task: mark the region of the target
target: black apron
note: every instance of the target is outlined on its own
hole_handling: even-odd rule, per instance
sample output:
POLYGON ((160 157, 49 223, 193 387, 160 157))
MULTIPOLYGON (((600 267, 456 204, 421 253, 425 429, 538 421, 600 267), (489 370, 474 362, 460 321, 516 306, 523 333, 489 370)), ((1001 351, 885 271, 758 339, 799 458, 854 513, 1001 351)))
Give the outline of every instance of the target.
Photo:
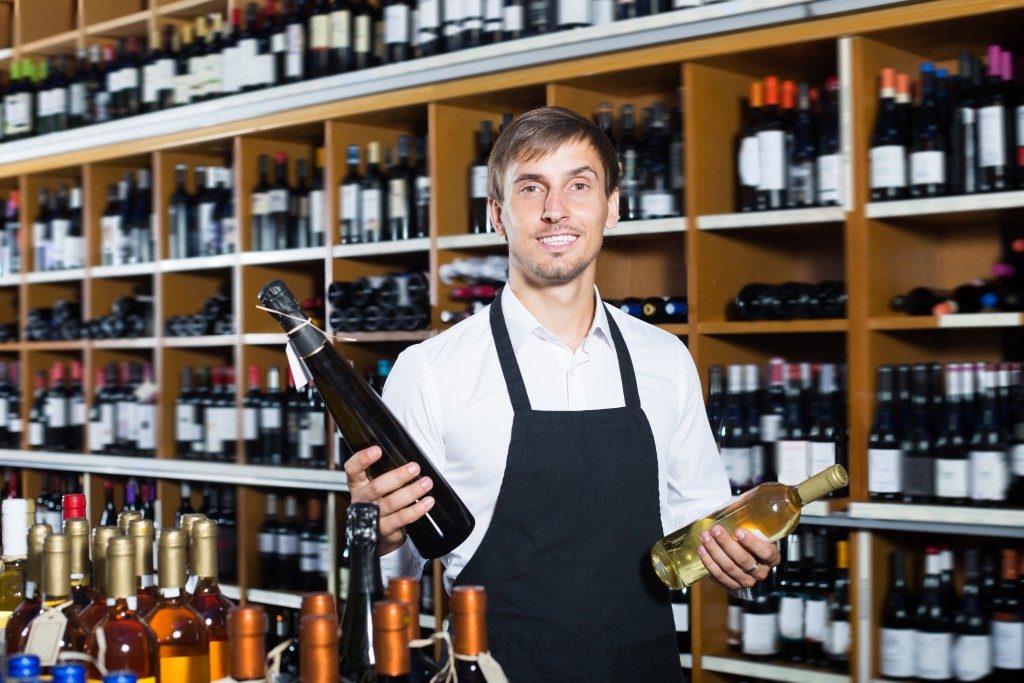
POLYGON ((482 585, 487 589, 489 648, 513 683, 679 682, 683 679, 668 592, 655 576, 650 559, 650 546, 663 535, 659 504, 658 460, 652 431, 640 403, 635 372, 622 335, 610 314, 607 318, 617 354, 625 401, 625 407, 582 411, 535 411, 531 407, 505 322, 499 293, 490 310, 490 325, 515 414, 506 466, 494 515, 480 546, 456 580, 457 585, 482 585))

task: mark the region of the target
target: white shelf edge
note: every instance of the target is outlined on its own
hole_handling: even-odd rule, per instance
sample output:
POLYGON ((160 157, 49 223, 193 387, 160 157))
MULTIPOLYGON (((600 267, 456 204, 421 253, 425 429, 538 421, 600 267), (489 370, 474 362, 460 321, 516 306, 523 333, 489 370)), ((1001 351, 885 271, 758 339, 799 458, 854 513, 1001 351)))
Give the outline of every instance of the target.
POLYGON ((164 259, 159 261, 158 268, 160 272, 183 272, 196 270, 200 270, 224 268, 231 268, 236 262, 236 254, 225 254, 215 256, 197 257, 177 259, 164 259))
POLYGON ((248 333, 242 335, 242 343, 250 345, 279 345, 283 347, 287 340, 287 334, 283 333, 248 333))
POLYGON ((605 230, 604 237, 610 239, 632 236, 637 236, 658 234, 679 233, 684 232, 687 228, 687 219, 681 216, 658 219, 633 221, 620 221, 616 227, 610 230, 605 230))
POLYGON ((942 328, 1011 327, 1019 326, 1024 324, 1024 314, 1013 312, 1005 312, 1003 313, 988 313, 958 314, 937 316, 937 327, 942 328))
MULTIPOLYGON (((510 68, 522 68, 624 50, 628 50, 759 27, 796 22, 829 11, 812 12, 813 0, 734 0, 603 25, 527 38, 282 86, 91 126, 85 129, 57 133, 0 145, 0 156, 11 163, 214 126, 242 122, 253 118, 338 101, 340 92, 347 99, 503 71, 510 68)), ((863 7, 893 5, 903 0, 866 0, 863 7)))
POLYGON ((245 252, 241 253, 241 264, 248 265, 285 264, 319 260, 323 260, 326 256, 326 249, 322 247, 301 248, 282 250, 254 251, 245 252))
POLYGON ((417 238, 413 239, 362 244, 336 245, 332 247, 332 257, 337 258, 354 258, 368 256, 375 256, 406 253, 426 252, 430 249, 430 238, 417 238))
POLYGON ((887 520, 901 522, 914 522, 1002 527, 1020 528, 1024 527, 1024 510, 962 507, 906 504, 900 503, 851 502, 848 511, 849 518, 860 519, 887 520))
POLYGON ((155 274, 157 270, 157 266, 156 262, 126 265, 106 266, 97 266, 89 268, 89 274, 91 278, 105 278, 122 277, 142 275, 151 275, 155 274))
POLYGON ((691 653, 680 653, 680 664, 682 668, 687 669, 693 669, 693 658, 691 653))
POLYGON ((230 346, 237 343, 239 335, 235 334, 230 334, 226 335, 211 335, 191 337, 187 336, 177 337, 163 337, 163 346, 171 348, 191 348, 209 346, 230 346))
POLYGON ((506 243, 504 238, 496 233, 488 233, 484 234, 472 234, 440 236, 437 239, 437 245, 439 249, 446 249, 453 250, 458 249, 481 248, 500 246, 506 243))
POLYGON ((822 500, 816 500, 808 504, 802 509, 801 514, 802 517, 808 516, 813 517, 827 517, 829 514, 829 505, 828 501, 822 500))
POLYGON ((19 274, 0 276, 0 287, 7 286, 16 286, 20 284, 21 280, 21 275, 19 274))
MULTIPOLYGON (((301 594, 259 589, 248 589, 245 594, 248 602, 294 609, 300 609, 302 598, 301 594)), ((230 584, 220 584, 221 591, 224 596, 232 600, 241 600, 241 590, 239 586, 230 584)))
POLYGON ((697 217, 697 227, 701 230, 771 227, 781 226, 844 222, 846 210, 842 207, 835 207, 815 207, 800 209, 786 209, 774 211, 758 211, 734 213, 703 215, 697 217))
POLYGON ((73 453, 0 449, 0 466, 20 467, 94 473, 115 476, 138 476, 189 481, 217 483, 263 487, 276 487, 341 492, 348 491, 344 472, 288 467, 206 462, 187 460, 128 457, 73 453))
POLYGON ((80 280, 84 280, 86 272, 84 268, 39 272, 30 272, 26 274, 26 282, 30 284, 42 283, 65 282, 80 280))
POLYGON ((953 213, 995 210, 1017 208, 1024 208, 1024 191, 1012 191, 1008 192, 974 194, 932 198, 911 199, 886 202, 872 202, 867 204, 866 213, 867 218, 889 218, 923 216, 953 213))
POLYGON ((700 659, 700 665, 703 670, 729 674, 740 675, 769 680, 780 681, 787 683, 849 683, 849 676, 777 664, 757 662, 752 660, 703 655, 700 659))
POLYGON ((89 345, 95 349, 155 349, 157 345, 155 337, 146 337, 144 338, 116 339, 90 340, 89 345))

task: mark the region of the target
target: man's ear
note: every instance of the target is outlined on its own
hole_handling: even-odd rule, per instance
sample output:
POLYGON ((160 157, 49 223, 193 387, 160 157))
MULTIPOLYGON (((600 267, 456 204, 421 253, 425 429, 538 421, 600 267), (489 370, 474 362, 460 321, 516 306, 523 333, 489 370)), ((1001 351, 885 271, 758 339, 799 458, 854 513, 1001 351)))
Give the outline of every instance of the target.
POLYGON ((507 240, 507 235, 501 217, 502 209, 502 205, 492 197, 488 197, 488 210, 491 220, 492 225, 497 233, 502 236, 507 240))
POLYGON ((610 229, 615 228, 620 219, 620 208, 619 189, 615 188, 608 196, 608 212, 605 223, 605 228, 610 229))

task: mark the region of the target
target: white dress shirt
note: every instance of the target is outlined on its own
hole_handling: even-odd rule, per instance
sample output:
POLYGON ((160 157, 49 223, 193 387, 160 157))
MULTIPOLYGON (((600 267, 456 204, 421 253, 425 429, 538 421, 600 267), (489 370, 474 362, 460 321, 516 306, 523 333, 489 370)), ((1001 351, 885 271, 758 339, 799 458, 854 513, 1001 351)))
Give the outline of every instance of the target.
MULTIPOLYGON (((469 508, 477 524, 466 541, 443 559, 447 590, 480 546, 492 518, 504 474, 514 414, 492 337, 489 306, 440 335, 402 351, 384 384, 383 400, 469 508)), ((658 491, 663 531, 668 534, 730 500, 729 483, 706 417, 697 370, 685 345, 675 336, 617 310, 611 310, 632 358, 642 406, 653 431, 658 461, 658 491)), ((533 410, 545 411, 592 410, 625 406, 616 352, 610 333, 607 312, 595 288, 597 311, 591 330, 575 352, 539 323, 506 286, 502 302, 504 316, 533 410)), ((424 562, 408 539, 401 548, 381 558, 385 581, 396 576, 420 576, 424 562)), ((608 500, 607 505, 629 504, 620 500, 608 500)))

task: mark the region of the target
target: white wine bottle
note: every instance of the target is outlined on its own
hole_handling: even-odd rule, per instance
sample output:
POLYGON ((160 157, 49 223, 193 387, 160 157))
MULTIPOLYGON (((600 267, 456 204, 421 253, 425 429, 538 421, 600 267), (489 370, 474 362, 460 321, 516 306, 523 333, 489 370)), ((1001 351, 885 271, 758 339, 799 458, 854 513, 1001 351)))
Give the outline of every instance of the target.
POLYGON ((774 542, 787 535, 797 526, 802 507, 846 485, 849 480, 846 470, 839 464, 829 467, 793 487, 774 482, 762 484, 741 496, 726 506, 664 537, 654 544, 651 553, 652 563, 658 576, 669 588, 678 590, 689 586, 709 574, 697 552, 701 544, 700 533, 720 524, 730 536, 742 528, 774 542))

